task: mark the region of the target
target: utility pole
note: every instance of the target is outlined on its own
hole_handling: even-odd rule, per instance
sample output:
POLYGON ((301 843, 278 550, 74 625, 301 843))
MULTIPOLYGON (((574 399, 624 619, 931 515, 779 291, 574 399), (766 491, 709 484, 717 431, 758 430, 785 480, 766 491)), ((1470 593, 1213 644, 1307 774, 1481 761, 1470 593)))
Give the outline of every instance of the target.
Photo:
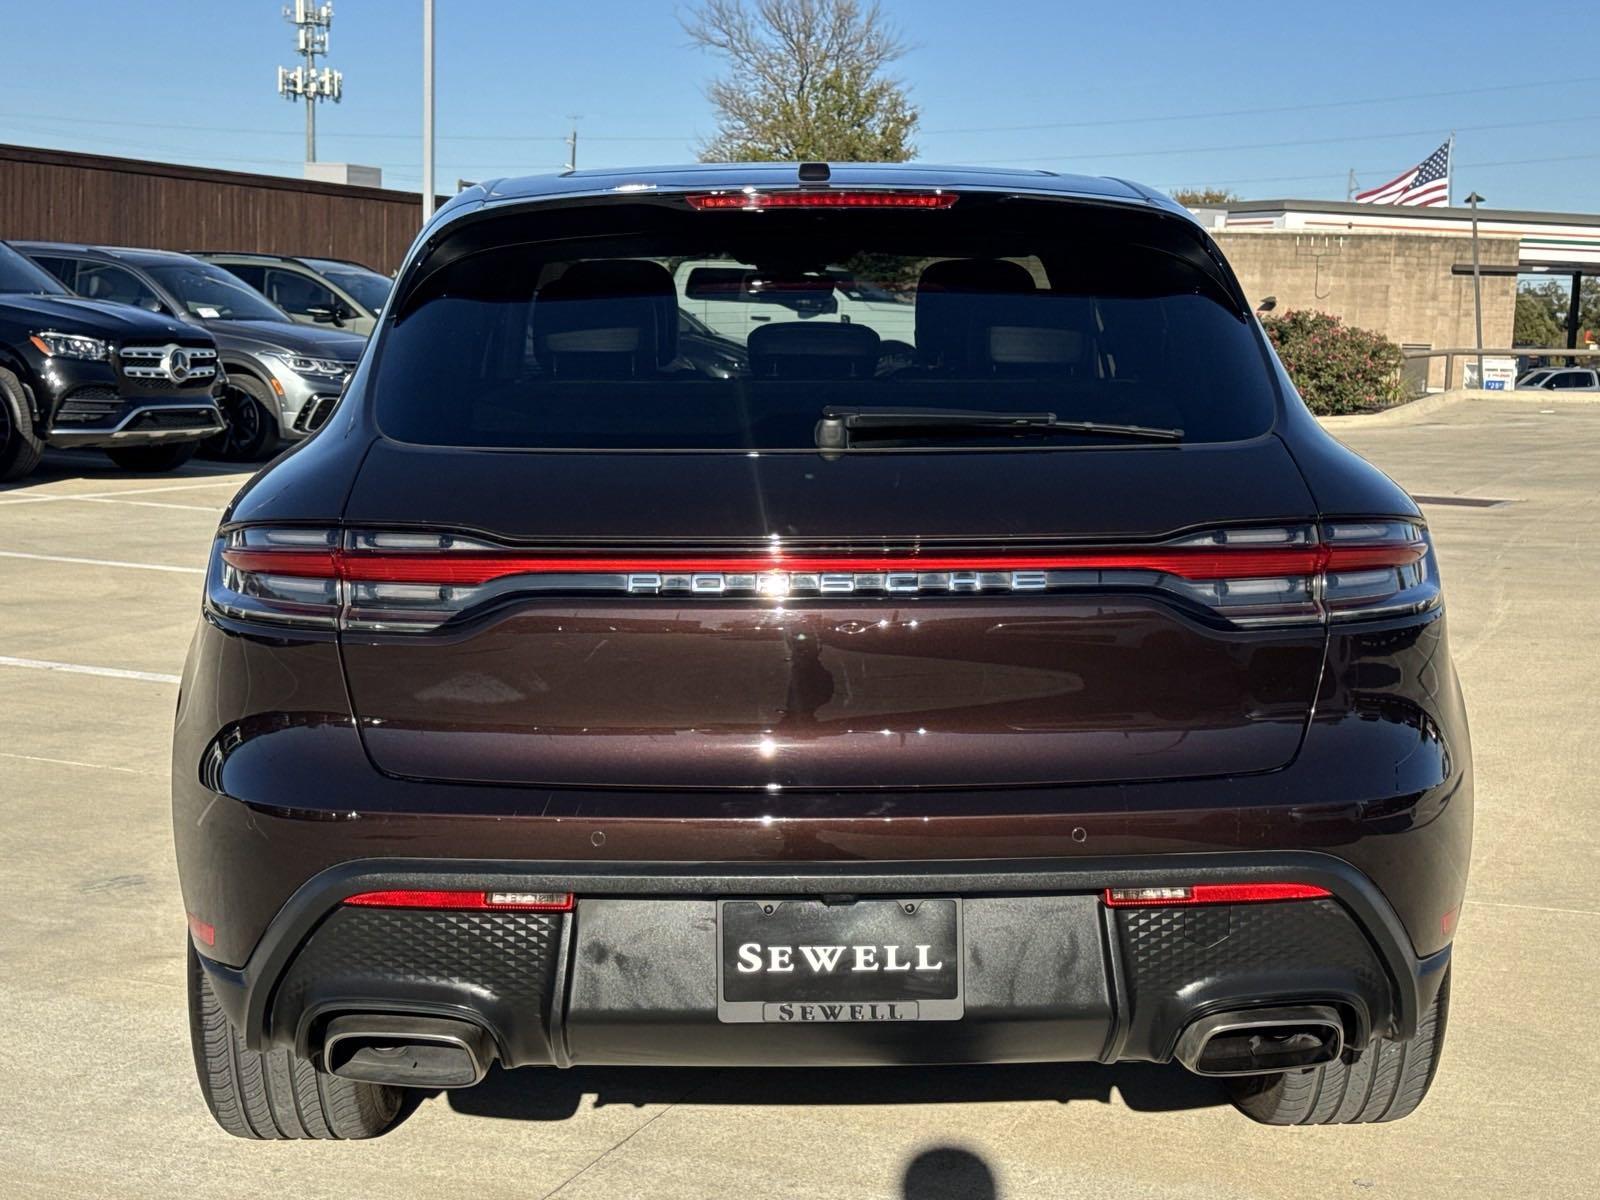
POLYGON ((1351 168, 1348 173, 1347 180, 1347 202, 1353 201, 1357 191, 1357 182, 1355 169, 1351 168))
POLYGON ((435 179, 435 165, 434 40, 434 0, 423 0, 423 101, 422 140, 423 144, 422 213, 424 224, 430 219, 434 212, 436 194, 435 179))
POLYGON ((581 115, 569 114, 569 120, 573 122, 570 133, 565 140, 568 152, 565 167, 565 171, 570 173, 576 170, 578 133, 577 122, 581 119, 581 115))
POLYGON ((316 162, 315 111, 317 102, 330 99, 336 103, 342 99, 342 73, 329 67, 317 68, 316 58, 328 53, 333 7, 332 0, 317 5, 314 0, 295 0, 292 6, 286 5, 283 10, 284 19, 296 27, 296 47, 304 62, 292 70, 279 66, 277 74, 277 92, 288 100, 303 99, 306 110, 306 162, 316 162))
MULTIPOLYGON (((1482 305, 1479 245, 1478 206, 1485 199, 1474 190, 1466 199, 1472 210, 1471 223, 1472 254, 1476 339, 1477 387, 1484 388, 1482 305)), ((1446 388, 1451 384, 1446 379, 1446 388)))

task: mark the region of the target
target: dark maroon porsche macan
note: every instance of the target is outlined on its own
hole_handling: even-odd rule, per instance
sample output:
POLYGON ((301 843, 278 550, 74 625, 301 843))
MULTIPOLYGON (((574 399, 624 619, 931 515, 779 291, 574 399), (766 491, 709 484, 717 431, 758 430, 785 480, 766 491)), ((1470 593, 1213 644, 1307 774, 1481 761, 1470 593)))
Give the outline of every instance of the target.
POLYGON ((176 840, 189 925, 192 1032, 202 1090, 224 1129, 254 1138, 375 1136, 399 1119, 404 1088, 469 1087, 498 1065, 819 1065, 1175 1061, 1224 1085, 1245 1114, 1276 1125, 1404 1117, 1429 1090, 1445 1034, 1451 942, 1465 883, 1472 817, 1470 748, 1427 524, 1405 492, 1325 434, 1293 391, 1223 256, 1185 210, 1138 185, 1041 173, 900 167, 761 164, 573 174, 472 187, 430 221, 410 254, 362 363, 326 426, 251 480, 219 528, 177 718, 173 775, 176 840))

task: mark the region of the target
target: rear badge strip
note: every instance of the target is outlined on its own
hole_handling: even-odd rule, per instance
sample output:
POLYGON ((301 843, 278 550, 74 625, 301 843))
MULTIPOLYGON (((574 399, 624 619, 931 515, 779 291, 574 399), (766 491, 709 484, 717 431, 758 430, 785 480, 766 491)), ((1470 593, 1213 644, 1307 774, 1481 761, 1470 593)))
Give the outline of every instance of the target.
POLYGON ((820 595, 866 593, 911 594, 927 591, 971 592, 987 590, 1024 591, 1043 590, 1050 586, 1049 572, 1038 570, 1004 571, 873 572, 859 573, 766 571, 759 573, 634 573, 623 576, 623 589, 632 594, 685 593, 705 596, 738 593, 775 596, 798 594, 820 595))

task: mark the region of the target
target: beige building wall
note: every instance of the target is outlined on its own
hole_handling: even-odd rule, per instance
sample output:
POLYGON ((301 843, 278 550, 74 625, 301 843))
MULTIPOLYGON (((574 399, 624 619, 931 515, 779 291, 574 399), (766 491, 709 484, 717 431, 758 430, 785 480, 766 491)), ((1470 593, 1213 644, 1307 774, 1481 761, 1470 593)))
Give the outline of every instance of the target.
MULTIPOLYGON (((1452 266, 1471 263, 1471 240, 1457 236, 1349 233, 1324 235, 1280 231, 1215 231, 1215 237, 1253 304, 1270 295, 1277 298, 1276 313, 1308 308, 1336 315, 1349 325, 1378 331, 1405 347, 1469 347, 1475 344, 1473 289, 1471 275, 1452 275, 1452 266)), ((1484 345, 1509 348, 1513 335, 1516 280, 1514 276, 1483 276, 1484 345)), ((1519 261, 1519 239, 1512 237, 1482 237, 1479 245, 1483 265, 1516 265, 1519 261)), ((1433 386, 1445 386, 1443 359, 1433 361, 1429 381, 1433 386)), ((1458 359, 1455 368, 1458 382, 1463 365, 1458 359)))

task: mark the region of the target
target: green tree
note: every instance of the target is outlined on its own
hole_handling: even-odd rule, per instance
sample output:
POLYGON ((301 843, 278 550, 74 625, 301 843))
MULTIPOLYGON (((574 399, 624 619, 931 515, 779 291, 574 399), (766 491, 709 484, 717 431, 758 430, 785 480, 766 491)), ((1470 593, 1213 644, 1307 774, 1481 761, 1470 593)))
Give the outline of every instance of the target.
POLYGON ((706 94, 717 111, 718 133, 699 149, 702 161, 906 161, 916 154, 911 138, 920 116, 902 83, 885 72, 908 48, 874 3, 864 7, 856 0, 706 0, 682 20, 693 43, 726 59, 729 72, 709 85, 706 94))
POLYGON ((1565 340, 1565 297, 1562 297, 1562 311, 1559 317, 1544 288, 1519 287, 1516 296, 1513 342, 1516 346, 1549 347, 1563 345, 1565 340))
MULTIPOLYGON (((1516 298, 1514 341, 1518 346, 1541 347, 1565 347, 1570 294, 1568 282, 1555 279, 1547 279, 1519 285, 1516 298)), ((1585 278, 1580 294, 1579 323, 1580 336, 1584 330, 1590 331, 1591 337, 1600 332, 1600 279, 1585 278)))
POLYGON ((1179 188, 1171 193, 1174 200, 1183 206, 1193 208, 1216 207, 1224 207, 1241 199, 1238 195, 1230 190, 1214 188, 1179 188))

